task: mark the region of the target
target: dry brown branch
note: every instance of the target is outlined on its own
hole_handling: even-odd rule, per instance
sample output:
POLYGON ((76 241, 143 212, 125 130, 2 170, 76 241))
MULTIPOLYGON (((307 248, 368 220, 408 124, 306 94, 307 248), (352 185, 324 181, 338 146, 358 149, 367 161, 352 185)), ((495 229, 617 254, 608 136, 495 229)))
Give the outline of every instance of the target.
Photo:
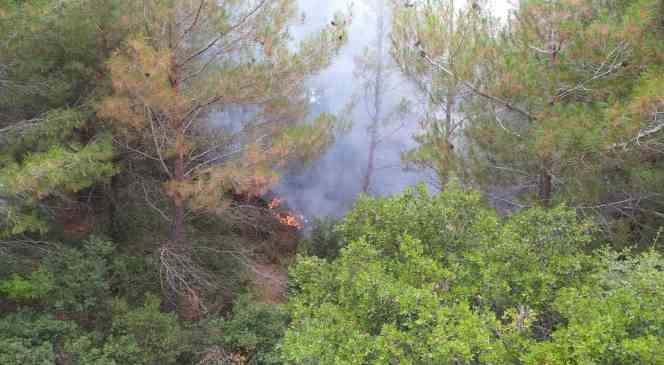
MULTIPOLYGON (((211 273, 207 271, 201 263, 194 259, 191 250, 185 248, 181 245, 175 245, 168 243, 161 245, 158 251, 158 259, 160 270, 160 276, 162 288, 164 291, 180 297, 191 297, 192 295, 198 297, 201 293, 211 291, 214 287, 215 278, 211 273)), ((202 300, 189 301, 189 303, 195 302, 203 312, 208 312, 202 300)), ((176 298, 169 298, 175 302, 176 298)))
POLYGON ((26 239, 0 240, 0 255, 8 255, 18 250, 26 250, 37 253, 44 256, 56 253, 60 250, 60 245, 54 242, 40 240, 26 239))

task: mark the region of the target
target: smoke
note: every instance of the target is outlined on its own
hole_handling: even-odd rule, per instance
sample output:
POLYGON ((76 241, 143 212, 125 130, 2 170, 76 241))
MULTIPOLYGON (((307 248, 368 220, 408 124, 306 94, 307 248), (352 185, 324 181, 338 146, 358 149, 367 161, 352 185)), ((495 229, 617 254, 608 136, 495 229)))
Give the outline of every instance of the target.
MULTIPOLYGON (((281 183, 274 191, 285 199, 289 208, 301 213, 308 219, 327 216, 340 217, 351 207, 362 190, 362 182, 368 160, 370 135, 367 130, 370 122, 367 101, 362 90, 361 75, 356 75, 356 60, 375 39, 376 31, 376 11, 367 5, 367 1, 356 1, 352 8, 353 18, 349 31, 349 40, 331 66, 309 81, 311 111, 313 115, 322 112, 340 113, 354 100, 354 107, 348 116, 353 122, 352 127, 338 138, 328 151, 319 159, 298 173, 284 176, 281 183)), ((399 121, 381 129, 382 138, 376 150, 375 168, 370 192, 375 195, 388 195, 396 193, 407 187, 428 179, 423 173, 403 170, 401 162, 401 153, 416 146, 412 137, 417 131, 417 117, 413 114, 401 117, 399 121)), ((333 17, 334 13, 347 11, 348 3, 343 0, 328 1, 312 0, 300 0, 300 9, 305 15, 303 24, 292 29, 293 38, 298 39, 326 25, 333 17)), ((388 112, 398 107, 404 97, 414 96, 413 90, 396 71, 387 76, 388 91, 384 96, 384 109, 388 112)), ((389 18, 385 21, 389 27, 389 18)), ((385 48, 389 48, 388 40, 385 48)))
MULTIPOLYGON (((370 140, 368 128, 371 122, 368 102, 362 87, 362 75, 357 75, 356 59, 363 54, 367 46, 371 48, 376 36, 376 0, 313 0, 299 0, 299 8, 302 13, 303 22, 290 30, 295 42, 329 24, 337 12, 346 13, 351 9, 353 18, 348 33, 348 41, 330 67, 308 81, 309 97, 312 118, 322 112, 337 114, 343 113, 352 101, 354 106, 349 115, 343 116, 353 122, 352 127, 337 138, 335 142, 320 158, 296 173, 286 174, 273 192, 285 200, 286 206, 305 217, 306 221, 327 216, 340 217, 351 208, 361 191, 368 160, 370 140)), ((430 174, 420 171, 408 171, 403 168, 400 154, 416 146, 413 136, 419 132, 418 117, 424 106, 418 104, 415 88, 397 72, 390 72, 385 81, 389 90, 383 97, 383 110, 388 113, 398 107, 405 97, 415 105, 411 114, 401 116, 399 121, 381 129, 381 138, 375 152, 376 158, 370 193, 383 196, 394 194, 420 182, 428 183, 432 181, 430 174)), ((232 121, 243 120, 248 110, 232 110, 218 113, 212 117, 212 125, 227 128, 241 128, 232 121)), ((506 16, 510 0, 496 0, 490 3, 499 16, 506 16)), ((389 35, 389 16, 390 0, 384 0, 387 14, 385 21, 389 35)), ((388 39, 385 49, 389 49, 390 44, 388 39)), ((385 57, 390 57, 387 51, 385 57)))

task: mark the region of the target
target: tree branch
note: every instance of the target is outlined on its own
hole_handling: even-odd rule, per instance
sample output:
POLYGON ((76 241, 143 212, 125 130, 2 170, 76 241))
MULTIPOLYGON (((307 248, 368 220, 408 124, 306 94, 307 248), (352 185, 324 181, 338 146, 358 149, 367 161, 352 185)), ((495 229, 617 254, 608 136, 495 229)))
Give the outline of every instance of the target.
MULTIPOLYGON (((489 94, 481 90, 468 81, 463 81, 463 85, 477 95, 489 100, 493 102, 501 105, 512 111, 516 112, 524 116, 530 121, 537 120, 533 115, 521 108, 516 106, 509 102, 498 97, 489 94)), ((430 58, 421 48, 420 53, 425 60, 430 64, 451 77, 456 78, 458 77, 455 74, 444 66, 430 58)))

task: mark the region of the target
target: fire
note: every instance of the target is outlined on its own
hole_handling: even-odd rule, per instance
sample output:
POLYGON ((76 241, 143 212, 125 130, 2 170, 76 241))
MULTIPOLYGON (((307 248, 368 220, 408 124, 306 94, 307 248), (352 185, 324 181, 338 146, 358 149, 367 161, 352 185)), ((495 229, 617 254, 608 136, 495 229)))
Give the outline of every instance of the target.
POLYGON ((298 229, 301 229, 303 226, 301 217, 298 217, 290 213, 284 213, 286 214, 282 215, 279 219, 282 224, 288 226, 298 229))
POLYGON ((268 208, 272 210, 276 209, 280 207, 283 201, 283 199, 277 198, 273 198, 268 204, 268 208))
POLYGON ((278 212, 277 210, 282 207, 283 199, 276 197, 270 201, 267 205, 268 209, 273 212, 272 213, 279 221, 282 225, 294 228, 299 230, 303 228, 304 217, 296 215, 291 212, 278 212))

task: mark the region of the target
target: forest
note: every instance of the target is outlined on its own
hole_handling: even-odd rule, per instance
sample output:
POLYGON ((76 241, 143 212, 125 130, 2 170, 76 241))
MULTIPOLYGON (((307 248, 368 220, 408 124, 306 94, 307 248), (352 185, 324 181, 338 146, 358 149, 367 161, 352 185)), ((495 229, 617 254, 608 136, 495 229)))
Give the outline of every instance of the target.
MULTIPOLYGON (((611 365, 664 364, 664 87, 664 0, 518 0, 499 13, 490 0, 355 0, 306 33, 294 30, 310 20, 298 0, 0 0, 0 365, 91 365, 436 364, 611 365), (283 179, 300 174, 329 156, 352 131, 361 130, 363 154, 349 153, 362 167, 355 178, 358 192, 328 182, 351 206, 331 216, 312 203, 304 213, 293 207, 289 194, 303 188, 280 189, 283 179), (374 36, 355 60, 354 74, 360 93, 340 110, 313 112, 311 80, 331 67, 358 34, 353 26, 364 21, 374 36), (381 189, 381 159, 396 139, 413 139, 407 149, 395 151, 400 168, 428 177, 395 193, 381 189), (409 97, 396 103, 386 95, 397 88, 409 97), (357 16, 359 5, 371 8, 372 17, 357 16), (359 103, 363 118, 348 111, 359 103)), ((325 178, 343 173, 343 166, 326 172, 325 178)), ((337 88, 353 87, 337 79, 337 88)))

